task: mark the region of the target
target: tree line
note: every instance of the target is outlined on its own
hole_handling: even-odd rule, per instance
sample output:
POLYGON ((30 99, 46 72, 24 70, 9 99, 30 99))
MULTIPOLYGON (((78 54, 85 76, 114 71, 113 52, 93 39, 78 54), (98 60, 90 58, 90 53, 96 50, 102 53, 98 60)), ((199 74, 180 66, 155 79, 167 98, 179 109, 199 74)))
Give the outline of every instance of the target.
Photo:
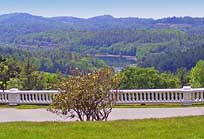
POLYGON ((204 87, 204 62, 203 60, 199 60, 194 67, 192 67, 189 71, 185 68, 178 68, 175 73, 169 72, 161 72, 157 70, 154 68, 149 68, 133 67, 129 67, 125 69, 120 73, 123 78, 122 78, 120 86, 121 89, 150 89, 169 88, 180 88, 184 86, 189 86, 196 88, 200 88, 204 87))
MULTIPOLYGON (((119 89, 143 89, 148 88, 146 89, 165 88, 179 88, 183 86, 190 85, 193 87, 204 87, 204 61, 200 60, 190 71, 184 68, 179 68, 175 73, 167 72, 161 72, 152 67, 153 68, 132 67, 128 67, 122 70, 121 72, 117 73, 121 78, 119 89)), ((56 89, 55 85, 69 77, 68 75, 63 74, 59 72, 53 73, 39 71, 38 67, 34 63, 33 59, 28 57, 24 62, 17 61, 15 58, 9 57, 4 57, 0 56, 0 88, 4 90, 15 87, 20 89, 31 90, 35 89, 39 90, 46 89, 56 89)), ((76 73, 81 70, 80 69, 72 69, 72 75, 76 75, 76 73)), ((81 73, 88 73, 91 71, 83 72, 81 73)))
POLYGON ((30 58, 26 58, 28 59, 23 63, 18 61, 13 58, 9 57, 2 57, 1 55, 0 60, 0 89, 3 90, 14 88, 16 88, 24 90, 34 90, 51 89, 55 88, 55 85, 60 82, 65 78, 65 76, 59 73, 54 73, 42 72, 38 71, 38 69, 37 67, 30 58))

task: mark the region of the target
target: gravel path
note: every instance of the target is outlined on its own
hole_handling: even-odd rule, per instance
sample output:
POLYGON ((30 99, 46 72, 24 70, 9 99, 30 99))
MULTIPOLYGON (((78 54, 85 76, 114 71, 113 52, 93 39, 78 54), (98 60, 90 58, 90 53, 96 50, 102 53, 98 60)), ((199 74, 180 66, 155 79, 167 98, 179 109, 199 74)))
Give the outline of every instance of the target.
MULTIPOLYGON (((193 116, 204 115, 204 107, 192 107, 190 108, 114 108, 110 116, 109 115, 109 120, 131 119, 139 119, 158 118, 174 117, 187 116, 193 116)), ((61 117, 51 113, 51 112, 46 111, 46 109, 31 109, 23 110, 8 108, 1 108, 0 111, 0 122, 4 122, 21 121, 34 121, 38 122, 47 121, 75 121, 74 119, 72 120, 61 117)))

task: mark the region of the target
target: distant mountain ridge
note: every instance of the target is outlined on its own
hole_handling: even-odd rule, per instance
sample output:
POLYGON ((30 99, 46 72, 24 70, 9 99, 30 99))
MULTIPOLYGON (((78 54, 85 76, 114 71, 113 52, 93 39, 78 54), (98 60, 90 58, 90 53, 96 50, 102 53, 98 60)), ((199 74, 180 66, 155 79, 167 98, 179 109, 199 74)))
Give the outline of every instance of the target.
POLYGON ((63 29, 69 29, 90 30, 111 29, 117 28, 146 29, 157 29, 161 27, 162 26, 165 28, 178 28, 184 30, 188 27, 203 27, 204 23, 204 18, 181 17, 171 17, 158 19, 146 18, 129 17, 125 18, 116 18, 110 15, 106 15, 98 16, 90 18, 80 18, 68 16, 51 17, 47 17, 37 16, 26 13, 12 13, 10 14, 0 15, 0 25, 2 26, 6 24, 7 25, 12 25, 27 24, 43 26, 45 27, 48 26, 50 30, 58 28, 63 29))

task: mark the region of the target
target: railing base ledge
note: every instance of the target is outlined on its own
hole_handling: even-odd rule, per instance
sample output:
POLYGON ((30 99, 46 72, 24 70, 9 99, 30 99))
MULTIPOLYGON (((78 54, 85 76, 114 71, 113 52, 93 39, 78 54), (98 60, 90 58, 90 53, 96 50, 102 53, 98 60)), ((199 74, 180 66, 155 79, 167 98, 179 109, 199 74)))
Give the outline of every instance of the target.
POLYGON ((187 101, 183 102, 183 105, 186 106, 191 106, 192 104, 192 102, 190 101, 187 101))
POLYGON ((18 106, 20 104, 12 103, 7 104, 10 106, 18 106))

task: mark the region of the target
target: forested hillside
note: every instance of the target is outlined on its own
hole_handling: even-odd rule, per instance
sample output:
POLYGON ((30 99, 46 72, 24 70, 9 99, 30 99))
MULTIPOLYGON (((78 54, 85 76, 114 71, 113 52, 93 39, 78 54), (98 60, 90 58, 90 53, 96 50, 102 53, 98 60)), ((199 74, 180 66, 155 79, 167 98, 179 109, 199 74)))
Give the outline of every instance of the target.
POLYGON ((50 51, 48 50, 39 49, 33 50, 29 50, 10 47, 6 46, 8 47, 0 47, 0 55, 3 56, 9 57, 10 56, 14 57, 15 59, 19 61, 24 62, 29 58, 39 71, 51 72, 52 73, 60 72, 64 74, 72 74, 72 70, 76 69, 77 68, 84 72, 89 72, 106 66, 106 65, 102 60, 87 56, 82 56, 76 53, 72 53, 65 51, 61 49, 55 49, 50 51))
POLYGON ((137 59, 137 65, 145 67, 149 67, 153 66, 160 71, 171 71, 175 72, 178 68, 184 67, 190 69, 200 59, 204 59, 203 53, 204 49, 204 18, 178 17, 165 18, 156 20, 152 19, 130 18, 115 18, 109 15, 100 16, 86 19, 71 17, 58 17, 48 18, 22 13, 13 13, 15 14, 0 15, 0 54, 3 55, 15 56, 18 60, 22 61, 29 55, 39 67, 39 70, 51 72, 55 72, 59 71, 66 74, 70 74, 70 70, 77 67, 83 71, 90 71, 105 66, 104 62, 95 58, 94 55, 108 55, 135 56, 137 59))

